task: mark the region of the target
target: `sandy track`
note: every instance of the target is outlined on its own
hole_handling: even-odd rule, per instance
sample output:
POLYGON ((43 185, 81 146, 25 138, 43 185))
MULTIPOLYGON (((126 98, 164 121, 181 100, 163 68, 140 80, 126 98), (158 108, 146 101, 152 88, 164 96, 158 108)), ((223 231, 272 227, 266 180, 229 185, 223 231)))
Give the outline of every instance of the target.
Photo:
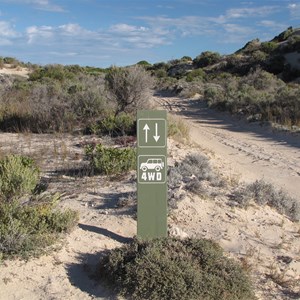
POLYGON ((229 175, 238 173, 243 181, 249 182, 259 179, 263 179, 274 184, 278 187, 287 190, 294 197, 299 198, 300 186, 300 134, 274 131, 270 126, 262 126, 256 123, 249 123, 246 121, 235 118, 226 113, 218 112, 208 108, 204 101, 198 100, 190 100, 173 97, 156 97, 155 100, 163 105, 172 113, 178 114, 186 119, 190 127, 191 140, 205 149, 213 152, 216 160, 219 161, 221 172, 229 175))

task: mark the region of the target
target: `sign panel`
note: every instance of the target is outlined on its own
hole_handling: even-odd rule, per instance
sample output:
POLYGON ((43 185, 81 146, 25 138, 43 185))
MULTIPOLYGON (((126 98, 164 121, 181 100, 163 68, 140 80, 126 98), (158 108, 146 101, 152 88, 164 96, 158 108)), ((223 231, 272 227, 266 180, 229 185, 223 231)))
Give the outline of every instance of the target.
POLYGON ((166 183, 166 157, 163 155, 139 155, 138 158, 138 183, 143 184, 155 184, 159 183, 164 184, 166 183))
POLYGON ((137 235, 141 238, 145 239, 150 238, 163 237, 167 237, 167 130, 166 111, 152 111, 138 111, 137 116, 137 180, 138 202, 138 222, 137 235))
POLYGON ((144 148, 153 147, 162 148, 166 147, 166 120, 157 118, 158 119, 145 119, 141 118, 143 119, 139 119, 137 124, 138 128, 137 133, 138 131, 138 146, 141 147, 146 147, 144 148))

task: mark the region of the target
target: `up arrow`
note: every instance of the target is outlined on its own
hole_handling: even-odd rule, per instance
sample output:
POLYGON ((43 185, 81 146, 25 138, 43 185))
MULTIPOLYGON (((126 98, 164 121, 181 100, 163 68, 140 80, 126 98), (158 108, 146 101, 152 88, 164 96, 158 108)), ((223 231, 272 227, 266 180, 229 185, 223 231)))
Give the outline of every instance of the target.
POLYGON ((159 124, 155 123, 155 136, 152 137, 154 138, 157 143, 160 138, 160 136, 158 136, 158 125, 159 124))
POLYGON ((145 143, 148 143, 148 132, 150 129, 147 123, 146 123, 143 129, 145 132, 145 143))

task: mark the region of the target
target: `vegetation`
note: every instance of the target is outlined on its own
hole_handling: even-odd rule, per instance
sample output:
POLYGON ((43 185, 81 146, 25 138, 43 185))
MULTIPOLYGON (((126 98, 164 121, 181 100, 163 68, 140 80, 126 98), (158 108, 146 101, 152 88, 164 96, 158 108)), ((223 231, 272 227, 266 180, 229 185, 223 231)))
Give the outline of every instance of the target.
POLYGON ((244 77, 227 76, 225 81, 218 77, 214 80, 215 84, 207 84, 204 92, 204 96, 210 107, 216 108, 229 111, 233 114, 238 114, 246 116, 250 121, 269 121, 289 126, 300 126, 300 97, 299 99, 300 88, 286 85, 284 82, 268 72, 259 69, 252 72, 244 77))
POLYGON ((3 158, 0 162, 0 257, 4 258, 18 256, 26 257, 43 254, 47 247, 51 245, 59 239, 61 233, 70 231, 77 224, 78 216, 76 212, 68 209, 64 211, 59 210, 57 206, 59 199, 59 195, 53 195, 45 193, 39 195, 33 193, 39 181, 39 171, 32 159, 22 156, 11 155, 3 158))
POLYGON ((93 173, 97 173, 106 175, 110 175, 123 173, 136 168, 136 153, 135 149, 131 148, 119 148, 107 147, 109 148, 104 147, 100 144, 94 146, 86 146, 86 156, 89 162, 90 162, 90 166, 93 171, 93 173))
POLYGON ((19 197, 23 195, 32 193, 37 185, 39 178, 39 170, 35 165, 32 159, 22 156, 11 155, 6 157, 0 161, 0 199, 3 201, 8 201, 15 197, 19 197))
POLYGON ((22 204, 17 200, 13 200, 9 202, 0 201, 0 256, 6 258, 19 256, 26 258, 33 255, 36 256, 43 254, 49 246, 53 245, 60 238, 62 233, 68 232, 77 224, 78 218, 77 212, 69 209, 62 211, 57 208, 58 195, 52 196, 49 195, 45 196, 34 197, 30 198, 26 205, 22 204))
MULTIPOLYGON (((37 66, 26 64, 32 70, 28 79, 3 79, 0 89, 0 130, 18 132, 93 132, 101 135, 106 134, 118 135, 125 134, 135 134, 128 120, 133 117, 136 110, 151 107, 149 95, 152 87, 158 89, 172 91, 186 97, 190 97, 196 94, 202 95, 210 106, 245 116, 250 120, 269 121, 285 125, 291 128, 299 125, 299 84, 289 84, 300 76, 300 71, 286 60, 285 54, 299 51, 300 47, 299 29, 289 28, 270 41, 261 42, 257 39, 252 40, 234 54, 221 56, 218 52, 204 51, 193 59, 189 56, 153 64, 143 60, 130 67, 113 67, 106 69, 73 65, 67 66, 57 65, 37 66), (129 115, 124 118, 124 113, 129 115)), ((26 66, 12 57, 0 57, 0 67, 5 64, 26 66)))
POLYGON ((129 114, 123 112, 117 115, 110 115, 105 118, 97 123, 92 125, 91 131, 96 134, 101 135, 117 136, 134 135, 136 134, 136 122, 133 115, 129 114))
POLYGON ((201 68, 209 66, 214 64, 220 61, 221 59, 221 55, 218 53, 216 52, 206 51, 204 52, 203 52, 193 60, 193 64, 198 68, 201 68))
POLYGON ((73 69, 60 66, 52 66, 38 69, 37 71, 32 73, 30 80, 20 80, 16 79, 10 87, 0 91, 0 129, 4 131, 22 132, 26 131, 39 133, 42 132, 72 132, 76 130, 83 130, 97 120, 102 118, 109 112, 113 111, 113 104, 109 104, 104 95, 104 81, 103 76, 96 77, 92 75, 81 73, 75 68, 73 69))
POLYGON ((175 300, 205 299, 210 300, 214 299, 247 300, 255 299, 249 278, 238 264, 224 256, 221 247, 212 241, 203 239, 193 239, 179 240, 172 238, 166 239, 157 239, 149 241, 142 241, 136 240, 131 243, 120 248, 114 249, 110 251, 101 259, 98 271, 99 277, 120 294, 130 299, 175 300))
POLYGON ((21 62, 15 58, 13 57, 1 57, 0 55, 0 68, 2 68, 6 65, 12 68, 20 67, 24 67, 26 65, 22 62, 21 62))
POLYGON ((215 172, 211 166, 208 158, 204 155, 197 153, 193 153, 186 156, 181 162, 177 162, 174 166, 169 167, 168 174, 168 195, 169 207, 172 209, 177 207, 178 202, 182 200, 185 195, 184 191, 188 191, 192 193, 204 196, 209 195, 211 189, 207 185, 204 189, 203 184, 205 181, 212 187, 221 187, 225 186, 225 181, 215 172))
POLYGON ((259 205, 267 205, 276 209, 279 213, 284 214, 291 218, 292 221, 300 221, 300 206, 299 201, 289 196, 285 191, 281 190, 277 190, 272 184, 268 183, 263 180, 258 180, 253 183, 243 186, 236 190, 233 194, 233 198, 239 205, 243 207, 248 207, 252 200, 259 205))
POLYGON ((109 93, 109 98, 117 103, 116 115, 122 112, 136 112, 138 108, 140 109, 149 107, 149 103, 150 89, 152 86, 152 79, 149 75, 141 65, 136 65, 131 67, 126 68, 112 67, 107 74, 105 78, 109 93))
POLYGON ((188 141, 189 139, 189 128, 187 124, 180 118, 176 118, 175 116, 169 116, 168 121, 168 136, 173 138, 174 139, 180 141, 188 141))
POLYGON ((132 132, 132 117, 137 108, 144 108, 149 107, 149 93, 152 83, 152 79, 142 66, 135 66, 127 68, 119 68, 113 67, 105 72, 100 70, 92 71, 88 68, 77 66, 48 65, 44 67, 37 67, 30 75, 29 80, 16 79, 9 85, 0 90, 0 130, 15 132, 73 132, 77 131, 86 132, 93 128, 100 134, 110 133, 109 123, 115 123, 117 134, 132 132), (129 112, 131 115, 124 114, 129 112))

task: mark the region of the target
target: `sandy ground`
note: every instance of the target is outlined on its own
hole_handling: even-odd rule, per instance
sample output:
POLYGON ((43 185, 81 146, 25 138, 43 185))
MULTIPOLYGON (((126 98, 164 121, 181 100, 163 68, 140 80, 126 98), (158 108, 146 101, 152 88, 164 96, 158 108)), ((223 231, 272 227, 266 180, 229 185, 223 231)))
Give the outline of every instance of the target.
MULTIPOLYGON (((0 153, 17 153, 28 154, 36 158, 44 172, 43 177, 49 184, 49 190, 63 193, 61 206, 77 209, 80 214, 79 224, 55 252, 26 262, 17 260, 4 262, 0 267, 0 299, 75 299, 118 299, 89 277, 104 250, 116 247, 130 241, 136 233, 135 206, 131 203, 125 206, 120 205, 120 199, 130 199, 130 194, 136 190, 135 171, 120 178, 107 178, 103 176, 88 177, 77 171, 83 164, 83 145, 90 142, 107 142, 95 137, 77 137, 66 135, 44 135, 0 133, 0 153)), ((258 299, 300 299, 300 225, 279 214, 269 207, 259 207, 253 204, 248 210, 229 205, 228 190, 222 190, 213 197, 202 197, 188 194, 171 213, 168 220, 171 231, 175 235, 212 238, 221 244, 228 256, 240 261, 249 270, 254 282, 258 299)), ((280 187, 285 187, 295 196, 299 195, 299 136, 273 133, 271 129, 247 124, 207 109, 202 103, 175 98, 156 98, 161 104, 168 103, 172 113, 179 114, 186 119, 191 128, 191 143, 184 144, 169 139, 169 164, 179 161, 188 153, 196 152, 205 153, 210 159, 214 167, 219 173, 249 182, 262 177, 280 187)))
POLYGON ((12 75, 16 75, 21 76, 27 78, 28 78, 29 70, 26 68, 21 67, 13 68, 9 65, 7 65, 2 68, 0 68, 0 74, 12 75))
POLYGON ((186 119, 190 128, 191 140, 203 148, 211 151, 215 154, 214 159, 218 161, 218 164, 225 173, 239 174, 242 181, 251 182, 257 179, 264 179, 289 192, 289 194, 297 198, 299 197, 300 187, 300 134, 277 131, 270 126, 257 123, 250 123, 242 119, 209 109, 203 101, 197 99, 191 100, 186 100, 174 97, 156 98, 159 103, 167 102, 165 106, 171 113, 179 115, 186 119))

